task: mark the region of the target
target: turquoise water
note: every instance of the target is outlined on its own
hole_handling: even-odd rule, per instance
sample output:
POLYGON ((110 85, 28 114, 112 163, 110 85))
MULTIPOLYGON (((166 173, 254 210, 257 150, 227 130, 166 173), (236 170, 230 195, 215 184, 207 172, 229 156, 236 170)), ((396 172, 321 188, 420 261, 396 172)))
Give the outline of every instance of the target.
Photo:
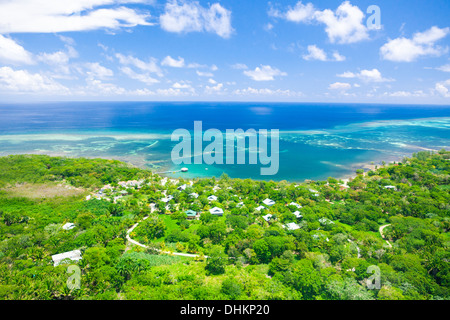
POLYGON ((0 155, 32 153, 78 157, 96 157, 122 160, 143 168, 149 168, 157 172, 176 171, 183 167, 188 167, 190 172, 169 174, 176 177, 220 176, 223 172, 234 178, 244 178, 298 181, 325 179, 330 176, 343 177, 350 175, 357 169, 371 163, 375 164, 397 160, 414 152, 428 150, 450 149, 450 106, 413 106, 314 104, 236 103, 157 103, 127 102, 113 103, 84 102, 78 103, 16 104, 0 105, 0 155), (203 129, 216 128, 223 132, 227 129, 280 129, 279 170, 275 176, 260 176, 261 165, 173 165, 170 154, 175 143, 170 140, 171 134, 175 129, 184 128, 192 132, 194 121, 203 121, 203 129))

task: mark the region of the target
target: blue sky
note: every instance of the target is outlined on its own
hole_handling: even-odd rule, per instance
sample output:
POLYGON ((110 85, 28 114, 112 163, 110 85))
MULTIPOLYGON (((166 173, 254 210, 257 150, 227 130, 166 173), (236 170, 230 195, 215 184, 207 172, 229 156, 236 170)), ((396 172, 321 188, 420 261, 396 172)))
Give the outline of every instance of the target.
POLYGON ((419 1, 404 0, 338 1, 258 1, 122 0, 0 0, 0 96, 3 101, 70 100, 241 101, 350 102, 450 104, 450 0, 419 1), (378 28, 367 23, 374 12, 366 12, 371 5, 379 6, 381 23, 378 28))

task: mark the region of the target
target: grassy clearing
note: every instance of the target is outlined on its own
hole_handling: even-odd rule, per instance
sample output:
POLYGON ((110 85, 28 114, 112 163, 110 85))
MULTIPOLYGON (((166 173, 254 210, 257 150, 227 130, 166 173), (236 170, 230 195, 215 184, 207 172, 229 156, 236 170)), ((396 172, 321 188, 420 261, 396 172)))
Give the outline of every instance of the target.
POLYGON ((7 196, 14 197, 22 197, 32 199, 54 198, 57 197, 69 197, 76 196, 84 194, 86 190, 82 188, 75 188, 75 187, 59 183, 45 183, 41 184, 25 183, 10 186, 0 189, 5 192, 7 196))

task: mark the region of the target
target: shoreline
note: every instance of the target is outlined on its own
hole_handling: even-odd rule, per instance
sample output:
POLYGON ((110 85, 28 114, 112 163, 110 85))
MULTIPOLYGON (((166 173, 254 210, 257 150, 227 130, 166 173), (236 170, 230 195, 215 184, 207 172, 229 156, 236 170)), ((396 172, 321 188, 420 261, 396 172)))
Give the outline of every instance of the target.
MULTIPOLYGON (((125 157, 109 156, 84 156, 70 155, 62 151, 56 151, 54 152, 38 152, 16 153, 4 155, 0 155, 0 157, 5 157, 15 155, 46 155, 52 157, 82 158, 89 159, 95 159, 114 160, 123 162, 129 165, 140 169, 147 170, 166 178, 179 180, 180 179, 190 180, 199 179, 220 178, 220 176, 209 176, 197 175, 193 177, 171 176, 171 173, 175 173, 180 171, 180 169, 174 169, 169 166, 168 167, 162 166, 157 169, 150 169, 147 162, 141 162, 141 165, 134 163, 125 157), (156 172, 159 170, 163 171, 160 173, 156 172)), ((357 177, 356 170, 363 169, 365 174, 366 172, 375 170, 384 167, 381 162, 384 161, 386 166, 392 163, 399 162, 405 157, 410 158, 414 152, 409 153, 401 156, 392 156, 388 157, 383 160, 379 159, 375 161, 365 162, 356 162, 347 167, 351 172, 351 173, 330 177, 346 182, 350 181, 357 177)), ((277 181, 275 182, 286 181, 289 183, 306 183, 316 181, 325 181, 328 179, 314 179, 308 178, 301 180, 292 180, 282 179, 276 180, 269 178, 265 179, 247 178, 243 178, 228 176, 232 179, 249 179, 259 181, 277 181)), ((168 160, 155 160, 150 163, 166 162, 168 160)), ((437 152, 440 150, 424 148, 422 148, 428 151, 437 152)), ((229 173, 223 172, 221 174, 227 174, 229 173)))

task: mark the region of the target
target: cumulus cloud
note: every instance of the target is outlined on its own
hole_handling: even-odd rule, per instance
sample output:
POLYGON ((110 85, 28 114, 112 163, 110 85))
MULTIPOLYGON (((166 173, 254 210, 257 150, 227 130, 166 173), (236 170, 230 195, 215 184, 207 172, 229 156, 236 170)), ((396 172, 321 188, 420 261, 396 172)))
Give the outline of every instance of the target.
POLYGON ((203 7, 196 1, 190 2, 182 0, 181 1, 173 0, 165 4, 165 12, 160 17, 160 25, 165 31, 177 33, 200 32, 205 32, 214 33, 224 38, 229 38, 233 31, 231 24, 231 12, 223 7, 218 3, 214 3, 207 8, 203 7))
POLYGON ((244 71, 244 74, 249 77, 255 81, 273 81, 275 76, 285 76, 288 74, 285 72, 283 72, 276 68, 272 68, 271 66, 267 65, 261 65, 261 67, 256 67, 255 70, 250 70, 244 71))
POLYGON ((412 62, 421 57, 430 56, 439 56, 448 51, 448 48, 443 48, 436 45, 436 42, 447 36, 450 32, 450 28, 441 29, 435 26, 421 33, 415 33, 411 39, 403 37, 390 40, 380 48, 380 53, 383 59, 398 62, 412 62))
POLYGON ((289 97, 295 96, 293 97, 303 96, 303 93, 290 90, 286 90, 278 89, 275 90, 267 88, 257 88, 247 87, 249 88, 242 89, 238 89, 233 92, 236 95, 255 95, 276 96, 291 96, 289 97))
POLYGON ((450 79, 445 81, 437 83, 436 82, 435 89, 436 91, 444 97, 446 98, 450 98, 450 79))
POLYGON ((139 25, 152 25, 147 21, 149 15, 127 7, 117 5, 135 3, 147 3, 150 1, 144 0, 94 0, 72 1, 50 0, 16 0, 12 1, 0 1, 0 33, 47 33, 62 32, 94 30, 102 28, 115 29, 126 27, 133 27, 139 25))
POLYGON ((150 58, 148 62, 143 61, 137 58, 130 55, 126 56, 119 53, 115 55, 117 59, 118 59, 120 64, 127 66, 130 65, 135 67, 143 71, 149 72, 151 73, 155 73, 159 76, 162 76, 162 72, 160 68, 157 63, 157 60, 154 58, 150 58))
POLYGON ((214 76, 213 73, 209 72, 205 72, 199 71, 197 69, 196 73, 198 76, 203 77, 212 77, 214 76))
POLYGON ((328 9, 316 12, 315 15, 316 20, 325 24, 327 33, 329 38, 332 43, 353 43, 368 39, 369 39, 368 29, 364 24, 363 20, 365 16, 363 12, 356 6, 351 5, 349 1, 345 1, 337 8, 336 13, 328 9))
POLYGON ((12 39, 0 35, 0 61, 6 64, 11 64, 15 65, 22 64, 34 64, 33 58, 31 53, 26 50, 20 45, 12 39))
POLYGON ((329 85, 329 89, 332 90, 337 90, 344 91, 348 90, 352 88, 351 84, 347 83, 337 82, 334 83, 329 85))
POLYGON ((31 73, 26 70, 15 70, 9 67, 0 67, 0 90, 12 91, 19 93, 41 93, 62 94, 66 94, 70 91, 67 88, 51 79, 40 74, 35 74, 31 73))
POLYGON ((185 66, 184 58, 178 57, 178 60, 175 59, 170 56, 166 56, 161 63, 161 65, 166 66, 177 68, 181 68, 185 66))
POLYGON ((283 18, 289 21, 296 22, 296 23, 303 22, 310 22, 314 17, 315 9, 312 3, 309 3, 305 5, 300 1, 293 7, 289 7, 287 11, 283 13, 278 10, 271 8, 268 15, 279 18, 283 18))
POLYGON ((313 3, 304 4, 300 0, 295 7, 289 7, 286 12, 281 12, 278 10, 271 9, 268 14, 274 17, 280 18, 297 23, 306 23, 317 22, 325 25, 325 31, 327 34, 330 42, 343 44, 354 43, 364 40, 369 39, 369 35, 367 26, 364 23, 365 14, 360 10, 358 6, 354 6, 348 1, 344 1, 335 11, 328 9, 321 11, 315 9, 313 3))
POLYGON ((345 61, 346 58, 338 53, 339 52, 334 52, 331 59, 328 57, 327 53, 323 50, 319 48, 315 45, 310 45, 307 47, 308 53, 308 54, 303 55, 303 59, 309 61, 309 60, 330 61, 345 61))
POLYGON ((448 65, 444 65, 440 67, 436 68, 437 70, 445 72, 450 72, 450 64, 446 64, 448 65))
POLYGON ((160 81, 156 79, 147 74, 143 73, 138 73, 128 67, 121 67, 120 70, 131 79, 139 81, 144 83, 148 85, 152 85, 159 82, 160 81))
POLYGON ((342 78, 356 78, 366 82, 390 82, 395 80, 391 79, 383 78, 380 71, 377 69, 373 69, 371 70, 363 70, 357 73, 349 72, 345 72, 341 74, 336 75, 342 78))
POLYGON ((93 63, 87 63, 86 66, 88 70, 87 72, 88 76, 93 77, 91 78, 105 79, 114 75, 113 71, 101 65, 97 62, 93 63))

